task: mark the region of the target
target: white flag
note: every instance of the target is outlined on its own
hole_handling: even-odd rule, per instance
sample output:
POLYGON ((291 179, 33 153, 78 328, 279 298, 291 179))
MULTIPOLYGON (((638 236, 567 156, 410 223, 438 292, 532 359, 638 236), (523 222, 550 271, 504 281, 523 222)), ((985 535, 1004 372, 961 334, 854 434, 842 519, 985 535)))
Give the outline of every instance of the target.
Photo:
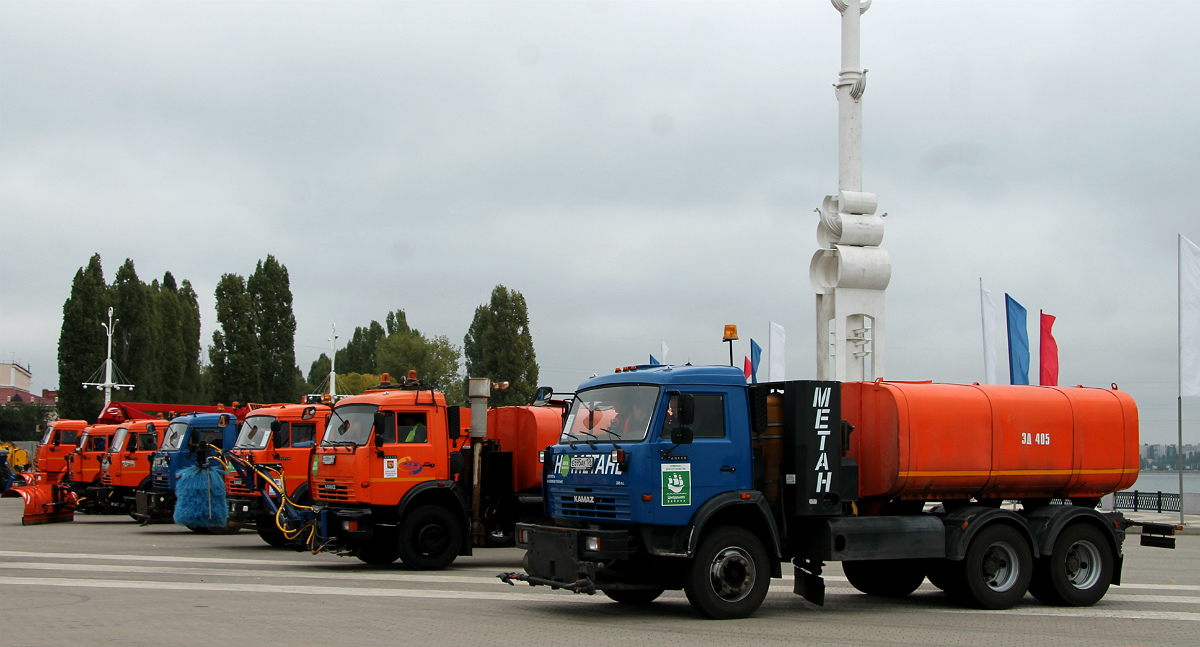
POLYGON ((980 277, 982 328, 983 332, 984 368, 984 384, 997 384, 997 375, 996 360, 997 356, 996 333, 996 319, 995 308, 991 293, 984 285, 980 277))
POLYGON ((1185 237, 1179 235, 1179 308, 1180 396, 1200 396, 1200 248, 1185 237))
POLYGON ((769 352, 769 363, 768 382, 779 382, 785 380, 785 347, 786 337, 784 327, 770 321, 769 352))
POLYGON ((660 340, 661 348, 661 363, 665 365, 668 364, 667 356, 669 349, 667 345, 664 340, 660 340))

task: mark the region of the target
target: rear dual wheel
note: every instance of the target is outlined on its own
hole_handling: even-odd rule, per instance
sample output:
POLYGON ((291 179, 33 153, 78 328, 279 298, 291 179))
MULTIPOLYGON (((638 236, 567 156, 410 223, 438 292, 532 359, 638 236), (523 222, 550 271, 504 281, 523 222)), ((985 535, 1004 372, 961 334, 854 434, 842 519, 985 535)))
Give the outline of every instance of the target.
POLYGON ((1112 549, 1101 532, 1093 526, 1077 523, 1066 528, 1059 534, 1051 554, 1038 560, 1035 566, 1033 580, 1029 589, 1035 598, 1047 604, 1065 606, 1092 606, 1106 594, 1112 580, 1114 565, 1112 549))
POLYGON ((1032 559, 1030 546, 1024 536, 1013 527, 1002 525, 992 525, 980 530, 971 541, 963 560, 952 564, 945 589, 961 602, 974 607, 994 610, 1011 608, 1023 597, 1029 588, 1032 575, 1032 559))

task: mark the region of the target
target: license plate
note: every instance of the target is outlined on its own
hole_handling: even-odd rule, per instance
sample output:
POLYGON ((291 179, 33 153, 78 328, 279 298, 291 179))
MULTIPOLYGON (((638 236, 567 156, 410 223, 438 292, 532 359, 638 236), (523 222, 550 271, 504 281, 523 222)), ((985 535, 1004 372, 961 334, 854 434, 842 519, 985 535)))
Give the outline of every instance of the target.
POLYGON ((595 462, 595 456, 573 456, 571 459, 571 466, 572 470, 582 470, 589 471, 593 469, 595 462))
POLYGON ((335 463, 336 456, 332 454, 327 454, 322 456, 321 461, 322 465, 331 465, 335 463))

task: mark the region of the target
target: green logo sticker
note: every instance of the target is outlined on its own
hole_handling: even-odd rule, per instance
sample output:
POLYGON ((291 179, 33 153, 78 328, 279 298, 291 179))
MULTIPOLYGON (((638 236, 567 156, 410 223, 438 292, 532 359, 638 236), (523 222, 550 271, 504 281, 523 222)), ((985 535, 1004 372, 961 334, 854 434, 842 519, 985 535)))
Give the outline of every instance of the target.
POLYGON ((568 456, 558 455, 559 465, 559 472, 562 477, 567 477, 570 475, 571 465, 570 457, 568 456))
POLYGON ((317 473, 318 469, 318 464, 319 458, 315 456, 314 457, 312 463, 312 474, 314 475, 317 473))
POLYGON ((661 465, 662 481, 662 506, 689 506, 691 502, 691 488, 690 463, 665 463, 661 465))

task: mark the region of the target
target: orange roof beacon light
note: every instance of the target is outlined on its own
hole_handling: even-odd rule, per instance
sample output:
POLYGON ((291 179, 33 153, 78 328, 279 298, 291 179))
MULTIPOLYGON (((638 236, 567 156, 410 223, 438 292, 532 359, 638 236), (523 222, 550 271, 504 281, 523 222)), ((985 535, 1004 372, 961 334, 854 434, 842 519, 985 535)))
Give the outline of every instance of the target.
POLYGON ((737 327, 735 324, 728 324, 724 326, 723 341, 729 344, 730 366, 734 366, 733 357, 733 351, 732 342, 738 340, 737 327))

